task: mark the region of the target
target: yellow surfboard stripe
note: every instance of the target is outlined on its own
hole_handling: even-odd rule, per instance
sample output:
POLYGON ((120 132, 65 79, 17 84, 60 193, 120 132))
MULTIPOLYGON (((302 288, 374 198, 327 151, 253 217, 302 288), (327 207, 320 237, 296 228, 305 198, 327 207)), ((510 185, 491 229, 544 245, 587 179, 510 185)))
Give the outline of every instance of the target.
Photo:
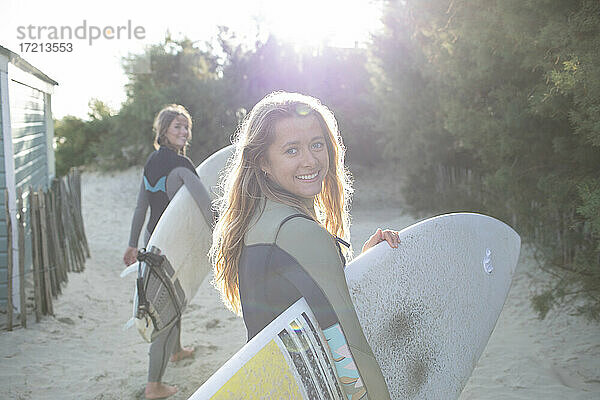
POLYGON ((291 369, 275 341, 271 341, 266 345, 232 376, 210 399, 216 400, 225 399, 255 400, 264 399, 302 399, 301 394, 291 369))

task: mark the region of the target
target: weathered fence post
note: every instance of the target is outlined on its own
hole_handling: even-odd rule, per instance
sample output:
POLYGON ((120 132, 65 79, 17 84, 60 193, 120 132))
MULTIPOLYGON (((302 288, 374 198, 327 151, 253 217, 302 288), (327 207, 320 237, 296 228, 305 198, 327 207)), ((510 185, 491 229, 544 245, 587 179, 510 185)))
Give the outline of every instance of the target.
POLYGON ((31 244, 32 254, 32 262, 34 281, 34 297, 36 322, 40 321, 43 310, 42 301, 42 282, 40 269, 39 250, 39 243, 37 219, 36 215, 37 203, 37 195, 29 185, 29 210, 31 230, 32 246, 31 244))
POLYGON ((12 289, 13 271, 12 248, 12 226, 9 205, 9 198, 10 194, 7 188, 5 190, 5 213, 7 232, 7 330, 12 332, 13 314, 12 289))
POLYGON ((21 312, 20 316, 21 322, 21 326, 26 329, 27 326, 27 309, 26 304, 25 281, 25 245, 24 224, 25 224, 23 208, 23 191, 20 187, 17 192, 17 205, 18 251, 19 274, 20 276, 19 284, 21 312))
POLYGON ((46 296, 48 311, 49 315, 54 315, 53 310, 52 297, 53 291, 50 273, 51 271, 49 260, 46 236, 47 229, 46 225, 45 206, 45 197, 43 192, 40 188, 38 198, 39 202, 41 242, 41 248, 43 268, 45 272, 44 276, 46 287, 46 296))
POLYGON ((68 275, 61 244, 60 243, 59 224, 57 201, 57 195, 56 191, 57 187, 55 179, 51 186, 49 207, 51 238, 53 243, 52 250, 53 250, 54 262, 59 270, 59 277, 61 282, 68 282, 68 275))

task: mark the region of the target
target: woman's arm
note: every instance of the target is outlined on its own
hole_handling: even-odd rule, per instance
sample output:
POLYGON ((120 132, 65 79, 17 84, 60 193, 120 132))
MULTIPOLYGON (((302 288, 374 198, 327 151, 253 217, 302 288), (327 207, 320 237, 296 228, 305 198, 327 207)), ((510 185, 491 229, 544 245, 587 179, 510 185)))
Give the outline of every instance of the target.
POLYGON ((143 181, 142 181, 138 195, 136 206, 132 220, 129 239, 128 246, 123 259, 126 265, 131 265, 136 261, 137 249, 140 234, 145 220, 147 209, 149 205, 147 195, 143 181))
POLYGON ((210 196, 208 192, 197 175, 189 169, 185 167, 177 167, 170 172, 167 178, 166 183, 167 194, 170 200, 172 198, 182 185, 185 185, 195 201, 208 225, 212 228, 216 220, 215 215, 212 210, 212 205, 210 196))

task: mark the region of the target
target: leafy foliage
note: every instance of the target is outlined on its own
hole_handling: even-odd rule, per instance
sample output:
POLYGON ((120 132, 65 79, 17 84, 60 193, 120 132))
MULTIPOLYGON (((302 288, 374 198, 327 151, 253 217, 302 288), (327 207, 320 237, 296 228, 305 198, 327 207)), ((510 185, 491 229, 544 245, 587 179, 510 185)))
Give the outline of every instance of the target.
MULTIPOLYGON (((246 49, 226 27, 221 27, 216 43, 195 43, 188 39, 176 41, 167 36, 164 42, 150 47, 142 54, 131 55, 123 61, 128 77, 126 88, 127 99, 116 115, 108 115, 103 120, 108 130, 91 144, 65 137, 59 144, 60 162, 69 165, 94 161, 105 169, 119 169, 143 163, 152 149, 153 138, 152 125, 154 116, 165 104, 176 103, 185 106, 190 112, 193 122, 193 137, 188 154, 196 164, 228 143, 240 120, 251 107, 268 93, 278 90, 298 91, 316 96, 335 111, 349 147, 354 149, 353 158, 368 162, 378 158, 378 150, 370 145, 373 119, 369 101, 369 76, 366 69, 366 51, 357 49, 339 49, 327 48, 315 53, 299 53, 290 45, 271 37, 263 43, 257 41, 254 48, 246 49), (80 161, 66 148, 84 148, 89 157, 80 161)), ((94 121, 81 122, 83 131, 94 121)))
POLYGON ((90 110, 89 115, 90 121, 84 121, 78 118, 71 116, 67 116, 60 120, 55 122, 55 136, 56 150, 55 154, 56 164, 56 172, 58 176, 66 175, 71 167, 86 165, 92 163, 95 157, 94 147, 106 136, 110 126, 112 117, 111 112, 107 105, 96 99, 92 99, 89 104, 90 110))
POLYGON ((472 210, 491 214, 513 224, 522 237, 539 251, 541 267, 555 277, 549 287, 534 298, 534 305, 542 317, 555 305, 570 303, 579 305, 579 312, 597 320, 600 316, 600 243, 598 235, 600 168, 600 116, 600 67, 594 62, 600 42, 600 4, 594 1, 512 0, 495 1, 478 0, 386 2, 385 31, 374 41, 373 54, 379 72, 376 94, 381 104, 389 104, 381 123, 381 133, 391 145, 384 154, 401 165, 407 177, 405 188, 407 199, 415 212, 472 210))

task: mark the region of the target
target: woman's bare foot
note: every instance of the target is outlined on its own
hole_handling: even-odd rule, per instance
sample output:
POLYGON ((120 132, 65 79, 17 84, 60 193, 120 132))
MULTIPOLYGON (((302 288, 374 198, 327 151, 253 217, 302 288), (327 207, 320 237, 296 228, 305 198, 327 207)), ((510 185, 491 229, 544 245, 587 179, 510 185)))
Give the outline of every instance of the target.
POLYGON ((194 353, 195 349, 196 348, 190 347, 182 347, 182 349, 178 352, 174 354, 170 357, 170 361, 172 362, 176 362, 186 358, 192 357, 194 353))
POLYGON ((176 393, 179 390, 174 386, 167 385, 160 382, 147 382, 145 390, 145 399, 161 399, 166 398, 176 393))

